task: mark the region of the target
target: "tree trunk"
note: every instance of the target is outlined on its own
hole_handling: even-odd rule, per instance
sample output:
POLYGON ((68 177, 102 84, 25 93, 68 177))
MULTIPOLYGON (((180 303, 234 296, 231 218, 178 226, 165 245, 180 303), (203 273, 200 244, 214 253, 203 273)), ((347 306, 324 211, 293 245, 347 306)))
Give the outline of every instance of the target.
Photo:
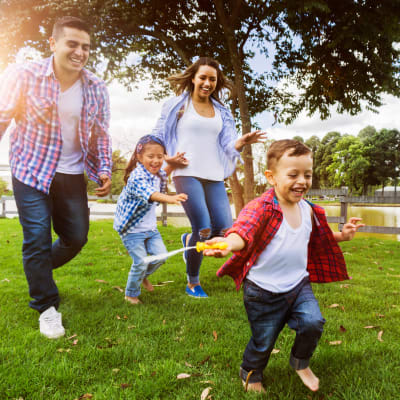
POLYGON ((235 171, 229 179, 229 184, 231 188, 232 192, 232 198, 234 203, 235 209, 235 213, 236 217, 237 217, 239 213, 244 206, 243 194, 243 190, 242 185, 241 185, 237 176, 236 171, 235 171))
MULTIPOLYGON (((219 0, 214 0, 218 19, 223 29, 228 48, 231 56, 231 60, 234 72, 234 83, 236 88, 243 134, 247 133, 251 131, 251 123, 245 89, 244 77, 242 65, 243 60, 240 53, 234 30, 233 30, 235 15, 227 15, 224 10, 223 1, 219 0)), ((244 162, 244 187, 243 191, 244 197, 244 205, 254 198, 254 177, 253 160, 251 146, 246 145, 242 153, 242 157, 244 162)), ((238 0, 236 7, 240 7, 242 1, 238 0)))

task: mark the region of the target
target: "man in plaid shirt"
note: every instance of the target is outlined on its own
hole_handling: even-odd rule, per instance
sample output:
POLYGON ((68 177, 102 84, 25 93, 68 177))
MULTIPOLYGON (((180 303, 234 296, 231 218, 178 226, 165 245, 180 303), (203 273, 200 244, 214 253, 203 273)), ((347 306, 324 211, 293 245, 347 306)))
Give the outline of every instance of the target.
POLYGON ((104 82, 85 69, 90 49, 90 32, 85 22, 75 17, 64 17, 56 21, 49 41, 52 57, 39 61, 9 66, 0 79, 0 139, 10 125, 10 163, 12 174, 13 188, 24 236, 23 247, 23 264, 32 299, 30 306, 40 312, 40 332, 49 338, 57 338, 65 334, 58 308, 60 301, 58 290, 53 278, 53 269, 58 268, 73 258, 81 249, 87 241, 89 218, 84 172, 101 186, 96 190, 99 197, 108 194, 111 187, 111 143, 108 131, 110 114, 108 93, 104 82), (52 225, 58 237, 52 244, 51 229, 52 225))
POLYGON ((226 250, 205 250, 203 255, 224 257, 231 251, 235 253, 217 272, 217 276, 230 275, 234 280, 238 290, 243 282, 244 302, 252 332, 252 336, 244 352, 240 375, 246 390, 265 392, 262 382, 263 374, 278 335, 286 324, 297 332, 290 356, 290 363, 306 386, 313 391, 319 390, 319 381, 309 367, 309 362, 321 336, 325 322, 309 282, 330 282, 348 279, 344 258, 337 242, 352 239, 358 228, 365 225, 359 224, 360 218, 352 218, 343 227, 342 232, 332 232, 328 224, 322 208, 307 202, 303 198, 311 186, 313 163, 311 150, 303 144, 294 140, 280 140, 273 143, 268 150, 267 159, 268 169, 265 173, 269 183, 274 187, 260 197, 248 203, 240 213, 232 228, 227 231, 224 239, 216 238, 206 242, 210 244, 224 240, 227 244, 226 250))

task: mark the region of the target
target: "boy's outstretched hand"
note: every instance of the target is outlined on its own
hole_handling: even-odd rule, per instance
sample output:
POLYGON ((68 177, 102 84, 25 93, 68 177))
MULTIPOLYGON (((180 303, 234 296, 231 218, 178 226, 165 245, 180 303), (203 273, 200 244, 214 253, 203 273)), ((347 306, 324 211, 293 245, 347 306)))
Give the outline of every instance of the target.
POLYGON ((227 243, 227 247, 224 249, 207 249, 203 250, 203 254, 206 256, 212 256, 218 258, 226 257, 232 250, 230 243, 224 238, 220 237, 216 237, 209 240, 205 241, 206 244, 211 245, 216 243, 223 242, 227 243))
POLYGON ((341 232, 337 232, 337 236, 336 234, 335 237, 338 242, 341 241, 347 241, 352 240, 358 229, 358 228, 366 226, 364 225, 366 224, 357 223, 362 220, 361 218, 351 217, 347 223, 343 225, 342 231, 341 232))

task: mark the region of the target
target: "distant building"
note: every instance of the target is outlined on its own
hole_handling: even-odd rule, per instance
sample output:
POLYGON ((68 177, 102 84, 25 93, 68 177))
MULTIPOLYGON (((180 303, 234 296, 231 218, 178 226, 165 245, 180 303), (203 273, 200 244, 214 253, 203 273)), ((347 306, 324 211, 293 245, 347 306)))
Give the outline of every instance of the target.
MULTIPOLYGON (((389 186, 385 186, 383 192, 383 196, 400 196, 400 189, 399 187, 389 186)), ((375 196, 382 196, 382 188, 375 190, 375 196)))

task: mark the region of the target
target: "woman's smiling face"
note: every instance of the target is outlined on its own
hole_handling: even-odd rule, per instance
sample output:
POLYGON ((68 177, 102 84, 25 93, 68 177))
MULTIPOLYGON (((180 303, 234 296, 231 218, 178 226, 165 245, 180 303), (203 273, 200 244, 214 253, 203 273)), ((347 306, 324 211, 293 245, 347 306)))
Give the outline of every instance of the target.
POLYGON ((217 73, 216 69, 210 66, 206 65, 201 65, 192 80, 193 86, 194 84, 193 97, 202 100, 207 99, 214 91, 216 87, 217 83, 217 73))

